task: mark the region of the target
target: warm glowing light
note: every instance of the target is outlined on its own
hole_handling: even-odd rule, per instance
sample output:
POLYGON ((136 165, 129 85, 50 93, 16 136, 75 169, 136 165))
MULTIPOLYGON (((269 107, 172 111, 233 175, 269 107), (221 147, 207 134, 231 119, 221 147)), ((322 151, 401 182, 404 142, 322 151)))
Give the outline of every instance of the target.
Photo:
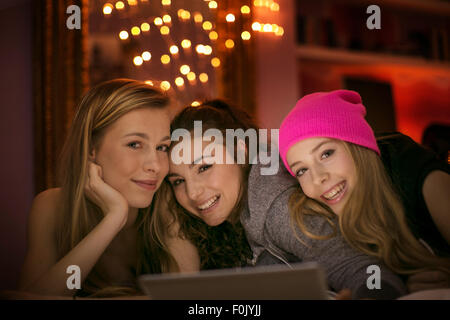
POLYGON ((137 66, 138 66, 142 65, 143 61, 142 57, 140 56, 135 56, 133 60, 133 63, 137 66))
POLYGON ((131 34, 135 36, 139 35, 141 31, 139 27, 135 26, 131 29, 131 34))
POLYGON ((217 9, 217 2, 215 1, 210 1, 208 4, 208 5, 210 9, 217 9))
POLYGON ((209 35, 210 40, 214 40, 213 41, 218 39, 218 33, 215 31, 211 31, 209 34, 209 35))
POLYGON ((163 6, 167 6, 171 4, 171 0, 162 0, 161 2, 163 6))
POLYGON ((171 16, 166 14, 167 15, 164 15, 162 19, 163 19, 164 23, 171 23, 171 16))
POLYGON ((164 64, 168 64, 170 61, 170 56, 166 54, 165 54, 161 56, 161 62, 164 64))
POLYGON ((203 17, 201 13, 196 12, 195 14, 194 12, 194 21, 197 23, 201 23, 203 21, 203 17))
POLYGON ((158 17, 154 19, 154 24, 158 26, 162 25, 163 24, 163 20, 159 17, 158 17))
POLYGON ((203 48, 203 54, 208 55, 210 55, 212 52, 212 47, 208 45, 205 45, 203 48))
POLYGON ((184 84, 184 79, 181 77, 177 77, 175 80, 175 84, 179 87, 183 86, 184 84))
POLYGON ((172 45, 169 49, 170 53, 173 54, 178 54, 179 50, 177 46, 176 45, 172 45))
POLYGON ((275 35, 278 36, 282 36, 284 34, 284 30, 283 27, 279 26, 275 32, 275 35))
POLYGON ((160 29, 161 34, 163 35, 167 35, 171 32, 170 31, 169 27, 165 26, 162 26, 160 29))
POLYGON ((148 80, 144 82, 147 83, 145 84, 152 86, 154 85, 153 82, 154 81, 148 80))
POLYGON ((273 11, 279 11, 280 8, 278 3, 274 2, 270 5, 270 10, 273 11))
POLYGON ((179 9, 177 12, 178 17, 181 18, 182 16, 183 11, 184 13, 184 9, 179 9))
POLYGON ((203 29, 206 30, 211 30, 212 28, 212 23, 208 21, 204 21, 202 25, 203 29))
POLYGON ((206 83, 208 80, 208 75, 206 73, 202 73, 199 75, 199 79, 202 83, 206 83))
POLYGON ((187 75, 190 71, 190 67, 187 65, 183 65, 180 67, 180 71, 183 75, 187 75))
POLYGON ((249 14, 250 12, 250 7, 246 6, 248 5, 243 5, 245 6, 242 6, 240 10, 242 14, 249 14))
POLYGON ((231 39, 227 39, 225 42, 225 46, 230 49, 231 48, 235 47, 234 46, 234 41, 231 39))
POLYGON ((200 104, 200 102, 199 102, 195 100, 195 101, 192 102, 191 105, 193 107, 199 106, 200 104))
POLYGON ((187 39, 184 39, 183 41, 182 39, 181 46, 186 49, 191 47, 191 41, 187 39))
POLYGON ((263 6, 263 0, 255 0, 254 2, 254 6, 258 7, 263 6))
POLYGON ((108 15, 112 13, 113 8, 114 8, 112 4, 108 3, 106 3, 103 7, 103 13, 106 15, 108 15))
POLYGON ((186 76, 189 81, 194 81, 196 78, 196 74, 194 72, 190 71, 186 76))
POLYGON ((260 31, 261 29, 261 24, 258 22, 254 22, 252 25, 252 30, 256 31, 260 31))
POLYGON ((263 32, 272 32, 273 30, 273 28, 271 24, 264 24, 263 28, 263 32))
POLYGON ((200 44, 196 46, 196 49, 197 53, 202 54, 204 53, 204 45, 200 44))
POLYGON ((229 22, 234 22, 235 20, 235 16, 231 13, 230 13, 226 15, 226 21, 229 22))
POLYGON ((128 4, 131 6, 133 6, 137 5, 137 0, 128 0, 128 4))
POLYGON ((160 85, 161 89, 165 91, 169 90, 171 86, 169 82, 167 81, 162 81, 160 85))
POLYGON ((124 9, 125 6, 123 2, 122 1, 118 1, 118 3, 117 1, 115 5, 116 9, 120 10, 123 9, 124 9))
POLYGON ((150 24, 149 24, 146 22, 145 22, 141 24, 141 30, 144 32, 148 32, 150 29, 150 24))
POLYGON ((211 65, 214 67, 219 67, 221 62, 220 63, 220 59, 216 57, 214 58, 212 58, 211 61, 211 65))
POLYGON ((181 19, 184 20, 189 20, 191 16, 189 11, 185 10, 183 10, 181 14, 181 19))
POLYGON ((143 57, 141 58, 145 61, 149 61, 151 58, 151 53, 147 51, 144 51, 141 56, 143 57))
POLYGON ((119 33, 119 37, 121 40, 125 40, 128 39, 129 35, 127 31, 124 30, 119 33))
POLYGON ((246 31, 245 31, 241 33, 241 38, 244 40, 248 40, 252 37, 251 36, 250 32, 246 31))

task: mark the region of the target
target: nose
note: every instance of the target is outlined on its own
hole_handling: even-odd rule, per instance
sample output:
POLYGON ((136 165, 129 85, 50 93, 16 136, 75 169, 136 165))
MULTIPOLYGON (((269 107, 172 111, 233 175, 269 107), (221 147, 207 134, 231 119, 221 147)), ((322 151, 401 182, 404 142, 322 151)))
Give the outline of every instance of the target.
POLYGON ((204 190, 203 186, 200 184, 194 181, 186 181, 187 194, 190 199, 193 200, 198 200, 199 198, 202 194, 204 190))
POLYGON ((161 160, 157 155, 157 153, 151 151, 146 155, 143 166, 144 171, 148 172, 152 172, 156 174, 160 172, 162 167, 161 160))
POLYGON ((314 184, 319 185, 324 184, 322 183, 326 182, 329 177, 329 176, 328 172, 321 167, 318 167, 312 170, 312 172, 313 178, 312 176, 313 182, 314 184))

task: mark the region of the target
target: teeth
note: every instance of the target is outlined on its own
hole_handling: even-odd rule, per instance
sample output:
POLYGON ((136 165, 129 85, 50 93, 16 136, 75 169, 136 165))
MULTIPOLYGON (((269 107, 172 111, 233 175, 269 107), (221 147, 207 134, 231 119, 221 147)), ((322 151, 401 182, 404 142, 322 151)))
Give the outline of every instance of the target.
POLYGON ((214 196, 214 197, 207 201, 207 202, 200 206, 197 207, 201 210, 209 209, 208 208, 210 207, 216 202, 219 197, 218 196, 214 196))
POLYGON ((345 183, 343 182, 337 186, 329 192, 322 196, 328 200, 332 200, 333 199, 344 189, 345 183))

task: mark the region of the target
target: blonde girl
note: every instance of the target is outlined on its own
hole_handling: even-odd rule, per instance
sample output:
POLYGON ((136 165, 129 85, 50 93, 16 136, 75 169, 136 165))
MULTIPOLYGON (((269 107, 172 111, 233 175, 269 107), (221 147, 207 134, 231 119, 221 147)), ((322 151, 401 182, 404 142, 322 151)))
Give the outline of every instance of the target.
MULTIPOLYGON (((406 277, 432 270, 440 270, 441 286, 448 287, 449 259, 437 257, 429 250, 428 245, 420 242, 413 234, 409 228, 401 200, 394 188, 380 157, 380 151, 372 130, 364 118, 366 111, 359 95, 354 91, 338 90, 333 92, 311 94, 302 98, 284 120, 280 128, 279 149, 281 157, 288 171, 298 180, 300 187, 290 198, 289 207, 292 219, 303 233, 315 239, 326 239, 332 236, 339 230, 349 244, 363 253, 380 259, 393 271, 406 277), (336 232, 329 234, 319 234, 310 232, 305 224, 306 216, 317 215, 324 217, 336 232)), ((443 224, 439 228, 443 230, 450 217, 444 215, 443 224)))
POLYGON ((61 187, 47 190, 37 195, 33 202, 28 224, 28 248, 20 282, 20 290, 49 295, 59 295, 104 296, 139 293, 135 277, 145 273, 156 273, 196 269, 194 259, 183 259, 193 251, 187 242, 169 236, 175 226, 165 210, 165 203, 161 199, 166 190, 158 190, 168 171, 168 152, 170 141, 169 99, 163 93, 141 82, 127 79, 117 79, 100 84, 89 91, 82 99, 63 150, 60 169, 61 187), (69 275, 67 271, 69 266, 76 266, 80 271, 81 289, 75 290, 67 284, 69 275))

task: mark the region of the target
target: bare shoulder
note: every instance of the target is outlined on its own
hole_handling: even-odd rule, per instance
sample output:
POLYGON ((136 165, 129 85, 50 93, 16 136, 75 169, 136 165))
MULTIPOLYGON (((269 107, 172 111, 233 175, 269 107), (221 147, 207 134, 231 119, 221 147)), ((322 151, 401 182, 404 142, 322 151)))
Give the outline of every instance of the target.
POLYGON ((38 221, 53 222, 55 221, 56 215, 61 199, 61 188, 51 188, 53 189, 48 189, 40 193, 34 198, 30 214, 30 224, 38 221))

